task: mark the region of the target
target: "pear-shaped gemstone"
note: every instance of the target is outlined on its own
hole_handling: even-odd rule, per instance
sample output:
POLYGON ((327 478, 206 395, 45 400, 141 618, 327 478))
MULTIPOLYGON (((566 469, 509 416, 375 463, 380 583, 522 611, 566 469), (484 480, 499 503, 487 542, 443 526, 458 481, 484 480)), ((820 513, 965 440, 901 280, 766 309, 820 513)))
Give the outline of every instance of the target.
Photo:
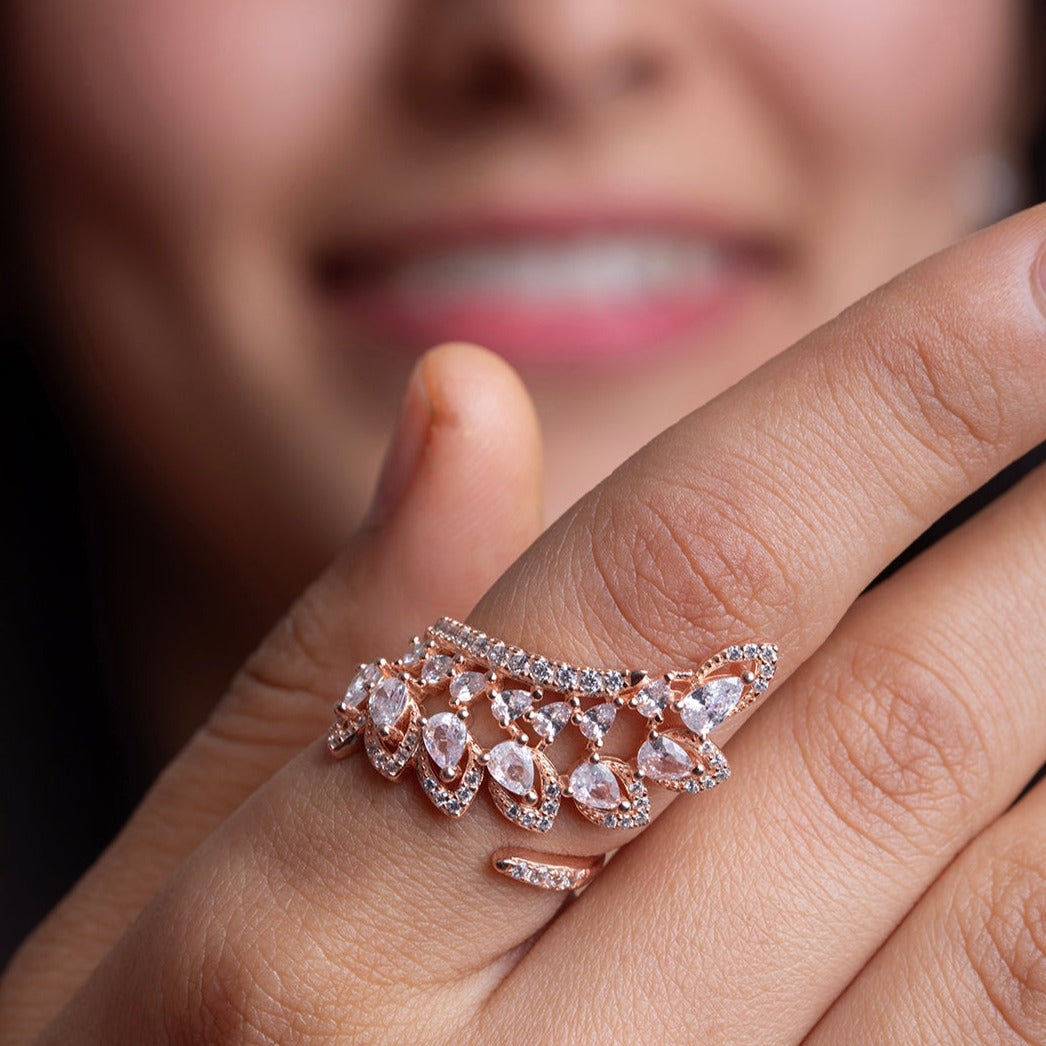
POLYGON ((453 704, 464 704, 474 699, 486 689, 487 681, 482 673, 472 671, 460 673, 450 680, 449 688, 453 704))
POLYGON ((405 666, 411 666, 418 663, 425 657, 426 649, 422 642, 412 643, 412 644, 400 659, 401 664, 405 666))
POLYGON ((423 733, 423 739, 425 747, 435 764, 443 769, 449 769, 457 766, 463 754, 467 738, 467 730, 465 724, 456 714, 449 712, 441 712, 430 717, 426 723, 423 733))
POLYGON ((361 668, 348 686, 342 701, 342 707, 346 709, 359 707, 368 695, 370 688, 382 678, 381 670, 374 662, 361 668))
POLYGON ((601 741, 614 723, 617 709, 613 703, 605 703, 591 708, 583 714, 578 725, 582 734, 591 741, 601 741))
POLYGON ((636 696, 636 708, 639 713, 648 718, 653 718, 663 713, 671 698, 671 690, 669 684, 664 679, 655 681, 642 688, 636 696))
POLYGON ((703 735, 720 724, 727 715, 737 704, 744 690, 744 681, 738 677, 722 677, 707 682, 691 691, 682 702, 681 717, 689 729, 696 733, 703 735))
POLYGON ((487 768, 491 776, 503 787, 514 794, 524 795, 532 789, 534 778, 534 764, 532 754, 529 748, 514 741, 505 741, 493 747, 488 754, 487 768))
POLYGON ((597 809, 607 810, 616 808, 621 801, 621 792, 619 783, 615 775, 602 763, 585 762, 577 766, 571 774, 570 786, 576 800, 586 806, 597 809))
POLYGON ((705 736, 715 725, 709 712, 700 701, 691 699, 689 695, 682 701, 681 715, 687 727, 697 735, 705 736))
POLYGON ((444 655, 434 655, 427 658, 422 666, 421 679, 425 685, 434 685, 443 680, 450 672, 453 663, 451 657, 444 655))
POLYGON ((538 708, 533 719, 533 726, 535 733, 551 743, 556 737, 570 720, 573 710, 567 702, 555 702, 538 708))
POLYGON ((640 747, 637 758, 638 767, 649 778, 660 781, 675 781, 688 777, 695 767, 694 762, 683 747, 669 738, 660 736, 648 740, 640 747))
POLYGON ((527 690, 509 690, 496 692, 491 703, 491 712, 501 725, 505 726, 524 715, 533 706, 533 695, 527 690))
POLYGON ((394 677, 388 677, 376 686, 370 696, 368 707, 371 719, 380 728, 394 726, 402 714, 406 705, 408 694, 406 686, 402 681, 394 677))

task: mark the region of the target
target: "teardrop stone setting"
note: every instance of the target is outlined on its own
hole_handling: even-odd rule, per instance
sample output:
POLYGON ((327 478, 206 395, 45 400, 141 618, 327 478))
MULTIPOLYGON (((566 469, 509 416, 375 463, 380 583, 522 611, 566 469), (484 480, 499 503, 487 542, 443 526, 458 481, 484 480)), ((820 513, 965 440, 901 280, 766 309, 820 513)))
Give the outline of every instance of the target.
POLYGON ((721 723, 737 704, 741 697, 744 689, 744 681, 738 677, 723 677, 709 681, 688 693, 682 702, 681 717, 688 728, 694 732, 703 736, 721 723))
POLYGON ((530 749, 514 741, 506 741, 494 746, 488 754, 487 768, 492 778, 508 791, 518 795, 524 795, 532 789, 534 781, 534 762, 530 749))
POLYGON ((693 771, 695 763, 682 746, 668 737, 660 736, 649 739, 640 747, 637 759, 638 768, 648 777, 657 781, 678 781, 687 778, 693 771))
POLYGON ((459 673, 450 680, 449 689, 453 704, 458 705, 467 703, 483 693, 487 686, 487 681, 483 674, 473 671, 459 673))
POLYGON ((393 727, 401 716, 406 706, 408 694, 406 685, 400 680, 394 677, 387 677, 375 687, 369 699, 368 708, 372 720, 377 727, 393 727))
POLYGON ((576 801, 593 809, 606 810, 615 809, 622 800, 620 785, 615 775, 601 763, 586 762, 575 767, 570 778, 570 787, 576 801))
POLYGON ((449 712, 441 712, 430 717, 426 723, 423 733, 423 741, 426 749, 435 764, 442 769, 451 769, 457 767, 464 751, 467 738, 467 729, 465 724, 456 714, 449 712))

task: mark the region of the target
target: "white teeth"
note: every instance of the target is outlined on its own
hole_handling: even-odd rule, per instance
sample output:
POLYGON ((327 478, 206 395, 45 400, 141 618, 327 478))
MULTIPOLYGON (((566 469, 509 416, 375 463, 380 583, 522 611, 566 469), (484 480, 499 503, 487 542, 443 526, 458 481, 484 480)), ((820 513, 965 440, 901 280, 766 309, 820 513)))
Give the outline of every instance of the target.
POLYGON ((485 294, 528 301, 598 302, 625 297, 642 298, 657 293, 692 293, 713 282, 725 268, 725 251, 710 241, 653 236, 603 236, 580 239, 518 242, 453 248, 425 254, 405 261, 394 271, 393 284, 403 295, 445 296, 485 294))

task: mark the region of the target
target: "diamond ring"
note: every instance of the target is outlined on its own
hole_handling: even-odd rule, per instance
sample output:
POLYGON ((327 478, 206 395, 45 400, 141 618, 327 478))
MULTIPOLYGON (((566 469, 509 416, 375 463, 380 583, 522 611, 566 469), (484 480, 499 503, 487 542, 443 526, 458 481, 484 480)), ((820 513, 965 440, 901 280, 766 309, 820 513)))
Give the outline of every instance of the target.
MULTIPOLYGON (((425 796, 447 817, 461 818, 485 786, 498 812, 522 829, 540 834, 552 828, 565 799, 587 820, 606 829, 633 829, 648 824, 650 806, 648 784, 687 794, 708 790, 729 777, 728 761, 708 734, 766 693, 776 669, 779 648, 769 643, 734 644, 713 655, 695 671, 661 674, 578 666, 527 652, 449 618, 441 618, 398 659, 361 665, 336 708, 337 718, 326 737, 329 752, 340 759, 360 742, 372 766, 387 779, 396 780, 413 766, 425 796), (612 749, 611 731, 626 718, 632 725, 616 734, 644 738, 635 752, 612 749), (556 743, 570 758, 554 762, 550 751, 556 743)), ((501 849, 491 861, 495 870, 519 881, 549 889, 576 889, 597 871, 595 862, 501 849)))

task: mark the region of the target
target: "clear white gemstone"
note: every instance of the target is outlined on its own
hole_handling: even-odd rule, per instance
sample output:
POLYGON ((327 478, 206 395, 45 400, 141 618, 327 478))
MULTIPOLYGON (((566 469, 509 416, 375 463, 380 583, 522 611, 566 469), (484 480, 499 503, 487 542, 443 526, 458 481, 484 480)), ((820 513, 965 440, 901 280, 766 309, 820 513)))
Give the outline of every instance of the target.
POLYGON ((487 681, 483 674, 474 671, 461 673, 453 677, 449 685, 450 692, 453 704, 463 704, 472 700, 486 689, 487 681))
POLYGON ((642 688, 637 695, 636 709, 645 717, 652 718, 663 713, 668 704, 671 697, 671 690, 669 684, 664 680, 657 680, 642 688))
POLYGON ((536 682, 543 685, 550 683, 553 677, 553 670, 552 666, 548 660, 544 658, 539 658, 533 662, 531 669, 531 675, 536 682))
POLYGON ((434 763, 441 768, 446 769, 456 767, 463 754, 467 738, 467 730, 465 724, 456 714, 449 712, 440 712, 429 718, 424 728, 423 737, 425 746, 434 763))
POLYGON ((423 644, 419 642, 413 644, 401 658, 400 661, 405 666, 410 666, 419 662, 425 655, 425 648, 423 644))
POLYGON ((367 696, 370 686, 379 681, 382 675, 379 667, 372 663, 363 667, 356 675, 347 687, 342 703, 344 708, 358 708, 367 696))
POLYGON ((487 768, 491 776, 507 790, 515 794, 524 795, 532 789, 534 777, 534 764, 531 752, 527 747, 515 741, 505 741, 495 746, 489 752, 487 768))
POLYGON ((617 708, 610 702, 593 707, 584 713, 579 723, 579 729, 586 738, 593 741, 599 741, 603 739, 615 721, 617 708))
POLYGON ((622 673, 617 671, 608 671, 603 674, 603 684, 606 691, 614 695, 623 688, 625 684, 624 678, 622 673))
POLYGON ((509 670, 514 674, 520 676, 524 675, 528 668, 528 659, 526 653, 520 650, 515 650, 509 655, 508 666, 509 670))
POLYGON ((526 713, 532 707, 533 701, 532 695, 529 691, 521 690, 498 691, 491 702, 491 712, 502 726, 506 726, 526 713))
POLYGON ((594 693, 600 690, 602 686, 602 677, 599 672, 592 669, 583 669, 580 674, 578 684, 579 689, 585 693, 594 693))
POLYGON ((690 692, 682 702, 681 716, 685 724, 696 733, 704 733, 718 725, 737 704, 743 692, 744 682, 740 677, 724 677, 709 681, 690 692))
POLYGON ((553 741, 565 725, 569 722, 573 711, 570 705, 565 702, 555 702, 539 708, 536 712, 533 721, 534 732, 548 741, 553 741))
POLYGON ((568 665, 561 665, 556 669, 554 679, 556 687, 561 690, 568 691, 576 689, 578 681, 578 675, 577 670, 568 665))
POLYGON ((422 666, 421 679, 425 685, 434 685, 443 680, 449 673, 453 663, 451 658, 445 655, 435 655, 427 658, 422 666))
POLYGON ((651 779, 663 781, 675 781, 688 777, 694 768, 694 762, 683 747, 669 738, 662 736, 648 740, 640 747, 637 758, 638 767, 651 779))
POLYGON ((691 700, 689 696, 682 701, 681 715, 687 727, 696 734, 704 735, 716 725, 708 711, 699 701, 691 700))
POLYGON ((570 786, 577 801, 591 808, 604 810, 615 809, 622 799, 619 783, 614 774, 602 763, 585 762, 576 767, 571 774, 570 786))
POLYGON ((408 695, 406 685, 400 680, 393 677, 387 677, 375 688, 370 697, 368 707, 372 721, 379 727, 393 727, 402 714, 406 705, 408 695))

